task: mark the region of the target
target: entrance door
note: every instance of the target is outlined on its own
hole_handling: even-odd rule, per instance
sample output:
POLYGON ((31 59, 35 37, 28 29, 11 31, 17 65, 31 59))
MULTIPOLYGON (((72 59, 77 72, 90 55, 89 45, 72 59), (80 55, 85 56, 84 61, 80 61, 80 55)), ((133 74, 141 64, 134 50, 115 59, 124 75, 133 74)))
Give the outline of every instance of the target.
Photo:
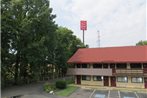
POLYGON ((77 84, 81 84, 81 76, 79 75, 77 75, 77 84))
POLYGON ((147 76, 146 78, 145 76, 144 81, 145 88, 147 88, 147 76))
POLYGON ((104 76, 104 86, 109 86, 109 77, 108 76, 104 76))
POLYGON ((144 63, 143 66, 143 73, 147 74, 147 63, 144 63))
POLYGON ((112 87, 116 87, 116 77, 111 77, 111 85, 112 87))

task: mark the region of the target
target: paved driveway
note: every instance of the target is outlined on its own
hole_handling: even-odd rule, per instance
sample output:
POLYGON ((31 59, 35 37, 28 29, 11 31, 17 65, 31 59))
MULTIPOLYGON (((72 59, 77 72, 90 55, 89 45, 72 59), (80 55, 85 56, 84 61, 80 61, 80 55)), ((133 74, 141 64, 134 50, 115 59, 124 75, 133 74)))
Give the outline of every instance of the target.
POLYGON ((2 98, 147 98, 147 93, 142 93, 128 92, 124 92, 116 90, 92 90, 84 88, 80 88, 78 89, 73 93, 69 96, 67 97, 62 97, 54 95, 51 95, 44 92, 42 86, 45 83, 36 83, 38 84, 33 84, 21 86, 18 86, 7 89, 3 89, 1 95, 2 93, 2 98), (10 97, 12 96, 19 96, 17 97, 10 97))
POLYGON ((1 98, 89 98, 89 96, 92 92, 94 90, 82 89, 80 88, 78 89, 73 93, 69 96, 67 97, 63 97, 55 95, 51 95, 44 92, 43 90, 43 86, 44 82, 40 82, 42 83, 31 84, 22 86, 14 86, 9 88, 3 89, 2 88, 1 98), (15 97, 12 97, 13 96, 15 97))
POLYGON ((92 96, 92 98, 108 98, 108 91, 104 90, 95 90, 92 96))
POLYGON ((39 95, 35 94, 37 95, 25 95, 20 98, 54 98, 50 96, 51 97, 48 97, 43 95, 39 95))
POLYGON ((147 92, 146 94, 144 93, 138 93, 139 98, 147 98, 147 92))
POLYGON ((141 93, 131 92, 127 92, 123 91, 122 93, 122 91, 112 90, 95 90, 92 96, 90 97, 93 98, 147 98, 147 93, 141 93))
POLYGON ((138 98, 137 93, 131 92, 120 92, 120 94, 121 98, 137 98, 137 96, 138 98))
POLYGON ((70 98, 89 98, 89 97, 93 91, 94 90, 86 89, 82 89, 80 88, 78 89, 73 93, 69 96, 67 97, 70 98))
POLYGON ((9 88, 3 89, 2 88, 1 94, 1 98, 63 98, 65 97, 61 97, 48 94, 43 91, 43 86, 44 82, 40 82, 42 83, 30 84, 22 86, 14 86, 9 88), (12 97, 13 96, 15 97, 12 97))

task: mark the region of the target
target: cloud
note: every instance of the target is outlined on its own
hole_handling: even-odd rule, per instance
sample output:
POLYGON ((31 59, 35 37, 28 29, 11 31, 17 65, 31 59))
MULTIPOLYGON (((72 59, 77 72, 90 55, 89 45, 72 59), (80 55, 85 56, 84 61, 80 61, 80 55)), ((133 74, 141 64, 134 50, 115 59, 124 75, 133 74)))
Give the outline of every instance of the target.
POLYGON ((79 26, 79 22, 84 19, 88 21, 88 29, 85 33, 85 38, 86 44, 87 44, 91 47, 97 47, 98 45, 98 35, 97 30, 101 31, 100 32, 101 38, 101 45, 102 47, 113 46, 118 46, 135 45, 138 41, 147 39, 147 34, 146 30, 147 26, 146 25, 147 22, 146 17, 147 19, 146 12, 146 0, 51 0, 51 7, 53 7, 53 11, 57 16, 56 21, 59 25, 67 27, 73 30, 75 35, 81 39, 82 41, 82 31, 80 31, 79 26))

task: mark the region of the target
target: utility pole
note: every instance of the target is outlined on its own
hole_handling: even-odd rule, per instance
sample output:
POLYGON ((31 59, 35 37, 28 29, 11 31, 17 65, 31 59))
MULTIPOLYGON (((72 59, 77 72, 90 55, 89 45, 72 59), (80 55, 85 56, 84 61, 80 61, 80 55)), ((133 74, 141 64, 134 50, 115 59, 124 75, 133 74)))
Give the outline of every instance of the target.
POLYGON ((98 29, 97 33, 98 31, 98 47, 100 47, 100 31, 98 29))
POLYGON ((84 43, 84 29, 83 31, 83 45, 84 43))

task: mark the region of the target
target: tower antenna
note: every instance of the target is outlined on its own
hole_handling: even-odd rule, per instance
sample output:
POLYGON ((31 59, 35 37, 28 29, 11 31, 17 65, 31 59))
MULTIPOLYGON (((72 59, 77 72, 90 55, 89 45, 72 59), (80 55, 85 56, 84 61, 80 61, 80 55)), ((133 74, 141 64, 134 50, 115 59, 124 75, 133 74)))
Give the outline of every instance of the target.
POLYGON ((98 29, 97 33, 98 31, 98 47, 100 47, 100 31, 98 29))

